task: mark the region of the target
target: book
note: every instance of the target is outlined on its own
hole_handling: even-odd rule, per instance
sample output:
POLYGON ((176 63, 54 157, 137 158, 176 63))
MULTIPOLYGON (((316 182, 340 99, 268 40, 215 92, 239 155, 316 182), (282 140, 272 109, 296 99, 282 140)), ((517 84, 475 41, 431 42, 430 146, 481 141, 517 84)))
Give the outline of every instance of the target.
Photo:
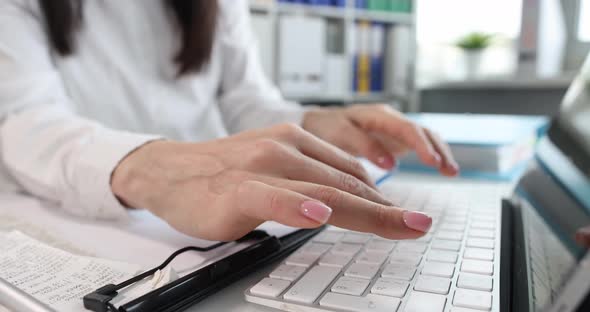
MULTIPOLYGON (((490 115, 467 114, 408 114, 409 118, 437 133, 448 143, 455 158, 461 169, 463 175, 505 180, 513 178, 534 155, 534 148, 537 140, 547 127, 548 121, 547 117, 531 116, 490 115)), ((413 152, 400 159, 400 168, 408 170, 428 170, 413 152)))

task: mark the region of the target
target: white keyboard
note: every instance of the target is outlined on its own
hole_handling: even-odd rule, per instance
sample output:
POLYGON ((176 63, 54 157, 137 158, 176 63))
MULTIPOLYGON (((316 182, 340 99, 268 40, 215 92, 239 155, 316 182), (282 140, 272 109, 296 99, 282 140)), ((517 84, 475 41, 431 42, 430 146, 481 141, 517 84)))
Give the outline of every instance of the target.
POLYGON ((440 312, 499 311, 500 228, 501 198, 507 193, 506 185, 489 184, 475 185, 467 184, 435 185, 415 184, 396 185, 392 181, 379 186, 385 195, 405 208, 427 212, 433 219, 433 226, 429 234, 417 240, 397 241, 384 239, 374 235, 329 227, 288 257, 268 276, 244 292, 247 301, 287 311, 371 311, 440 312))

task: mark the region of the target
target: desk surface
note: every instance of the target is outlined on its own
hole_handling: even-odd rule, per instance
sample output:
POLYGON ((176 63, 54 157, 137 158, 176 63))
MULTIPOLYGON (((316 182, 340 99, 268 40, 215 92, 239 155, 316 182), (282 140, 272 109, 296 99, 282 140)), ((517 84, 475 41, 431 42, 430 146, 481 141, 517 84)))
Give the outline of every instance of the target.
MULTIPOLYGON (((175 233, 164 231, 159 232, 164 225, 157 223, 149 226, 135 225, 127 229, 123 230, 115 224, 104 222, 81 221, 77 219, 73 219, 43 206, 30 199, 9 196, 0 199, 2 208, 0 214, 15 212, 27 221, 43 218, 43 227, 52 234, 58 235, 71 242, 76 247, 80 246, 93 245, 92 253, 100 257, 140 264, 149 267, 162 258, 162 254, 168 254, 190 242, 191 238, 175 233), (97 241, 95 237, 105 238, 105 234, 112 239, 97 241), (60 222, 64 223, 68 222, 69 227, 64 227, 60 222), (157 232, 165 234, 161 235, 153 235, 157 232), (89 240, 93 240, 94 244, 89 244, 89 240), (116 245, 112 242, 121 242, 116 245), (132 245, 136 248, 128 248, 132 245), (88 235, 89 231, 93 235, 88 235), (116 239, 117 235, 121 239, 116 239)), ((255 272, 205 300, 187 311, 220 311, 235 312, 239 311, 252 312, 272 312, 277 310, 264 307, 246 302, 243 294, 246 289, 270 273, 274 266, 272 265, 255 272)), ((423 182, 430 183, 434 182, 451 183, 488 184, 493 182, 479 180, 451 179, 427 175, 407 174, 397 174, 392 178, 400 181, 423 182)), ((500 183, 509 191, 514 183, 500 183)), ((198 257, 187 261, 198 261, 198 257)))

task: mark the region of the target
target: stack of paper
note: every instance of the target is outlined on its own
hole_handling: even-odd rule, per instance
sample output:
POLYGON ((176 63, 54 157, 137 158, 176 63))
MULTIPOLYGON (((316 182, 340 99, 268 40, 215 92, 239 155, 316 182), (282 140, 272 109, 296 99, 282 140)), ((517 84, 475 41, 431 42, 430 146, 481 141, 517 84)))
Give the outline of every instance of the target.
POLYGON ((109 283, 118 283, 130 278, 140 271, 140 267, 136 265, 83 256, 79 256, 48 246, 17 231, 6 233, 0 233, 0 277, 16 287, 49 306, 58 311, 84 311, 82 300, 83 296, 109 283))

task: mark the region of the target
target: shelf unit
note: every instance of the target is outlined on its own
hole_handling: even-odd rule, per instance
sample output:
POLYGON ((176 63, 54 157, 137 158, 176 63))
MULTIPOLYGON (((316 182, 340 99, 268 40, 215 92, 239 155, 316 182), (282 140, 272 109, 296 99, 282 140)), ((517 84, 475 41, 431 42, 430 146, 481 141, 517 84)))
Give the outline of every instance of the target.
MULTIPOLYGON (((267 52, 272 58, 272 69, 270 75, 274 82, 278 84, 279 44, 278 32, 279 20, 282 16, 293 15, 299 15, 319 17, 342 23, 344 29, 343 36, 343 54, 347 60, 346 70, 351 86, 354 68, 353 63, 355 46, 354 45, 355 40, 356 22, 361 21, 377 22, 387 25, 387 35, 395 27, 406 27, 411 31, 407 45, 407 55, 411 56, 406 69, 406 78, 402 86, 395 86, 385 78, 384 92, 358 93, 349 90, 340 94, 284 94, 288 99, 304 103, 317 104, 342 104, 380 102, 400 105, 402 109, 407 110, 412 104, 415 92, 414 79, 416 47, 415 32, 415 15, 411 13, 403 13, 360 9, 355 7, 355 0, 347 0, 346 7, 326 6, 315 6, 303 4, 279 2, 275 0, 250 0, 250 10, 253 15, 263 15, 268 18, 273 28, 266 31, 271 32, 272 43, 268 47, 272 50, 267 52)), ((394 74, 391 68, 385 68, 385 76, 394 74)), ((387 43, 386 48, 392 46, 387 43)), ((389 51, 383 53, 390 55, 389 51)))

